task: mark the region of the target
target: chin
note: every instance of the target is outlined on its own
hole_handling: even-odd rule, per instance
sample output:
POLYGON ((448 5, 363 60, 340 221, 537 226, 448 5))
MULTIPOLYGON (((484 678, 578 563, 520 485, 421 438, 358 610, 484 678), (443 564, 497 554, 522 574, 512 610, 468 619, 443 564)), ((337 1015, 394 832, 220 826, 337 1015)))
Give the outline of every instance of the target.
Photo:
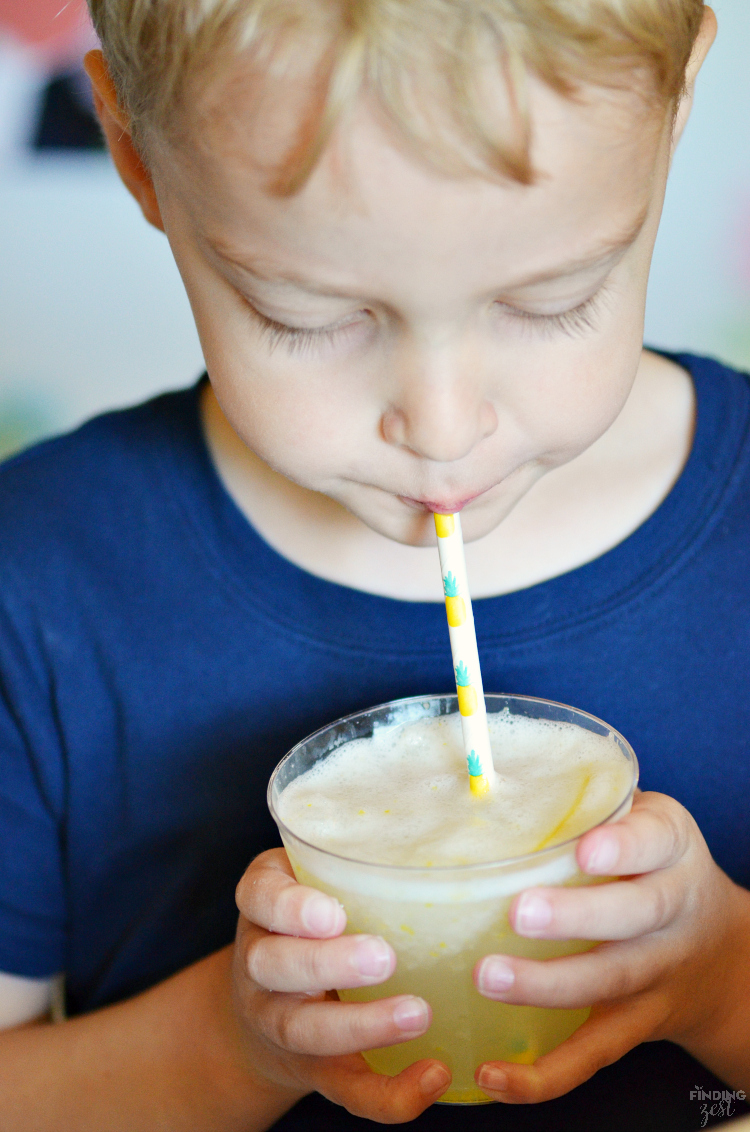
POLYGON ((411 513, 407 515, 360 515, 359 517, 373 530, 387 538, 405 545, 417 548, 434 547, 437 541, 433 518, 429 512, 421 513, 411 513))
POLYGON ((512 508, 502 512, 496 510, 480 509, 473 513, 470 508, 461 513, 461 521, 463 538, 465 543, 469 543, 480 540, 488 535, 500 525, 512 508))

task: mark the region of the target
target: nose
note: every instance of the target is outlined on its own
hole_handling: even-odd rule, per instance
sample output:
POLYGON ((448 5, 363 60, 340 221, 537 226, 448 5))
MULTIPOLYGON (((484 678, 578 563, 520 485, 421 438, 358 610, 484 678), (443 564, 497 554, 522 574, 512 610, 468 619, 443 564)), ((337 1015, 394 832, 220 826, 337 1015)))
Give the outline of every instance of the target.
POLYGON ((453 355, 451 350, 410 352, 409 357, 401 357, 396 364, 391 401, 383 414, 381 422, 382 434, 388 443, 407 448, 420 457, 437 462, 454 462, 467 456, 477 444, 496 430, 498 422, 494 406, 488 398, 480 367, 474 359, 453 355))

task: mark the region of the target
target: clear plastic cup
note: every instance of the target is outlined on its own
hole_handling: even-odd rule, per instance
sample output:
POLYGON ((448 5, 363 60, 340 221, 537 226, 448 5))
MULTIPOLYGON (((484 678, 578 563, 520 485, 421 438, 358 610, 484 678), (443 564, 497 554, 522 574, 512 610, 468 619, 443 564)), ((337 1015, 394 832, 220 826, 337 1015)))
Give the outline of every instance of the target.
MULTIPOLYGON (((509 1005, 484 999, 473 985, 472 972, 477 959, 494 952, 542 960, 584 951, 595 945, 587 941, 547 941, 518 937, 507 922, 511 899, 522 890, 539 885, 576 885, 602 882, 580 873, 575 856, 578 838, 524 856, 486 863, 432 868, 373 864, 332 853, 301 840, 279 817, 277 801, 287 785, 349 740, 371 737, 375 730, 457 712, 456 695, 417 697, 395 701, 345 717, 317 731, 295 746, 277 766, 268 786, 268 802, 298 881, 337 897, 347 912, 347 933, 379 934, 393 946, 398 960, 394 975, 381 985, 338 991, 342 1000, 365 1001, 404 993, 422 996, 432 1007, 433 1022, 424 1036, 396 1045, 364 1052, 366 1060, 375 1071, 393 1075, 421 1058, 436 1058, 446 1063, 453 1075, 451 1089, 440 1099, 447 1103, 485 1103, 489 1100, 473 1081, 477 1066, 495 1060, 529 1063, 563 1043, 587 1018, 589 1009, 571 1010, 509 1005)), ((633 749, 619 733, 588 713, 550 701, 524 696, 486 695, 487 714, 504 711, 536 719, 567 723, 609 738, 631 766, 629 787, 612 812, 602 815, 596 825, 616 821, 629 811, 639 775, 633 749)))

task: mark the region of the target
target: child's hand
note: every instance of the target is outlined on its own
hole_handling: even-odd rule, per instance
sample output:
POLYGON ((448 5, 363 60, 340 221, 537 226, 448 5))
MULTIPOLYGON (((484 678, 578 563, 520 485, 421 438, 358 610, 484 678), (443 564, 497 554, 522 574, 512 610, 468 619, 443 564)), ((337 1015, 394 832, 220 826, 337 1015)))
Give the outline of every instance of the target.
POLYGON ((736 1069, 721 1053, 722 1040, 712 1040, 736 1009, 750 1009, 746 985, 747 949, 748 893, 733 884, 714 862, 693 818, 677 801, 658 793, 637 794, 631 814, 614 825, 599 827, 581 839, 577 854, 580 867, 588 874, 628 878, 594 887, 533 889, 521 894, 511 905, 510 922, 518 934, 529 938, 616 941, 604 943, 588 953, 540 962, 511 957, 487 956, 475 966, 475 984, 485 996, 505 1003, 574 1008, 596 1004, 588 1021, 566 1042, 531 1066, 488 1063, 477 1071, 477 1083, 491 1098, 513 1103, 545 1101, 564 1094, 643 1041, 668 1038, 690 1049, 728 1079, 736 1069))
POLYGON ((295 882, 285 851, 271 850, 258 857, 249 867, 236 891, 240 916, 233 963, 234 1000, 253 1072, 280 1088, 303 1095, 315 1090, 359 1116, 390 1123, 412 1120, 442 1094, 450 1083, 450 1073, 439 1061, 418 1061, 393 1079, 370 1071, 359 1051, 398 1043, 422 1034, 432 1021, 429 1007, 420 999, 409 996, 392 997, 369 1003, 341 1003, 330 989, 372 985, 384 982, 394 972, 395 955, 391 947, 376 936, 342 936, 347 917, 334 899, 295 882))

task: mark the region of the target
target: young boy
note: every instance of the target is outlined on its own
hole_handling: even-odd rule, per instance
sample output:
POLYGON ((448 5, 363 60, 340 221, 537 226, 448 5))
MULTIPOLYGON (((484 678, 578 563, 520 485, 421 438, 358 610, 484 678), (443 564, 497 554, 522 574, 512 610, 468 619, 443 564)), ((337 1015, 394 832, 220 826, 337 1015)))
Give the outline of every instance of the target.
POLYGON ((0 607, 0 1007, 0 1125, 4 1130, 178 1130, 341 1129, 414 1119, 443 1094, 450 1076, 439 1062, 418 1062, 394 1080, 371 1073, 357 1051, 408 1039, 429 1026, 429 1005, 406 995, 369 1004, 341 1004, 328 988, 385 982, 395 959, 382 939, 348 936, 336 902, 295 883, 265 809, 265 781, 291 743, 330 719, 377 701, 450 688, 451 672, 430 512, 462 510, 486 688, 548 696, 592 711, 625 732, 641 760, 643 790, 628 818, 582 839, 578 860, 590 875, 625 878, 588 889, 527 891, 511 912, 520 935, 607 941, 589 953, 544 963, 488 955, 474 972, 479 993, 504 1002, 568 1007, 595 1004, 589 1022, 537 1065, 478 1065, 480 1087, 507 1107, 431 1108, 417 1123, 430 1129, 689 1129, 704 1121, 695 1089, 748 1089, 750 1072, 750 868, 747 661, 750 606, 743 570, 750 520, 750 393, 746 378, 709 361, 641 350, 647 276, 669 164, 716 21, 701 0, 230 0, 91 0, 104 51, 87 61, 114 163, 149 221, 167 233, 193 307, 210 377, 193 388, 102 419, 9 461, 0 475, 2 597, 0 607), (68 1021, 48 1024, 49 988, 65 973, 68 1021))

